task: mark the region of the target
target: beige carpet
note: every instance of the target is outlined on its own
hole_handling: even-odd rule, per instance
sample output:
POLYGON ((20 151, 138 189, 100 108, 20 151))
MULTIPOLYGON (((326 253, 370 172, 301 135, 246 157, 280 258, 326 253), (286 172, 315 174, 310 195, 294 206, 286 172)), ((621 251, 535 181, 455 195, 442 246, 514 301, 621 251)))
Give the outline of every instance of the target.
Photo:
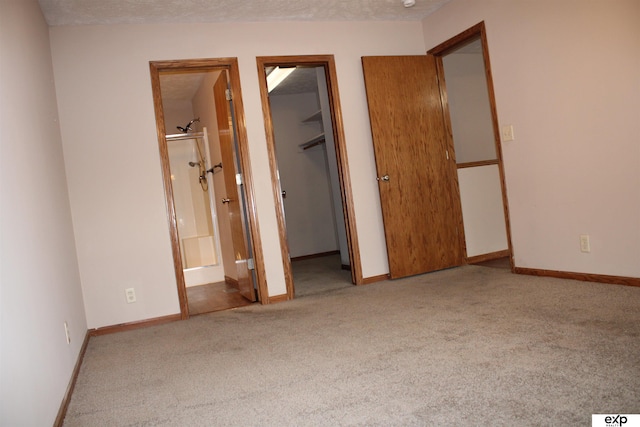
POLYGON ((189 320, 91 339, 67 415, 65 426, 320 426, 324 425, 401 426, 591 425, 591 413, 640 413, 640 288, 514 275, 499 269, 470 266, 399 280, 358 287, 346 287, 268 306, 257 305, 199 316, 189 320))

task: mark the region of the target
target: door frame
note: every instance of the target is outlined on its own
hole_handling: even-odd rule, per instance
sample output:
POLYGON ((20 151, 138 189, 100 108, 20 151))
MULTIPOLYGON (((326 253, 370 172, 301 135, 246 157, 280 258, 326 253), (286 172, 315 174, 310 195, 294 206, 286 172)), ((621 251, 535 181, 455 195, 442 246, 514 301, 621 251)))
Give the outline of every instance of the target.
POLYGON ((181 256, 173 190, 171 183, 171 176, 167 143, 165 135, 165 120, 161 94, 160 79, 160 73, 166 71, 213 71, 224 69, 228 71, 231 92, 234 100, 234 113, 237 120, 236 127, 239 149, 238 155, 241 163, 248 211, 248 226, 253 247, 259 301, 263 304, 269 303, 265 270, 254 195, 254 188, 248 152, 248 140, 242 98, 238 61, 235 57, 222 58, 154 61, 149 62, 158 140, 166 205, 174 268, 178 291, 181 319, 189 319, 188 303, 181 256))
POLYGON ((256 58, 262 107, 270 168, 273 194, 274 195, 279 237, 287 292, 286 299, 293 299, 295 291, 284 214, 284 206, 278 178, 278 166, 275 151, 275 139, 267 86, 265 67, 274 66, 295 66, 324 67, 328 93, 334 140, 343 212, 347 237, 352 283, 359 285, 364 283, 356 229, 355 214, 345 140, 335 64, 334 55, 295 55, 293 56, 268 56, 256 58))
MULTIPOLYGON (((501 141, 494 90, 485 25, 484 20, 453 37, 427 51, 427 54, 435 55, 442 103, 444 111, 445 123, 449 149, 455 154, 448 100, 444 75, 443 56, 467 43, 471 39, 479 37, 481 41, 486 81, 489 100, 495 147, 500 180, 508 248, 511 270, 514 271, 514 257, 512 243, 509 211, 501 141)), ((480 256, 469 258, 466 252, 466 245, 463 241, 465 254, 465 260, 467 264, 479 262, 493 258, 480 256)))

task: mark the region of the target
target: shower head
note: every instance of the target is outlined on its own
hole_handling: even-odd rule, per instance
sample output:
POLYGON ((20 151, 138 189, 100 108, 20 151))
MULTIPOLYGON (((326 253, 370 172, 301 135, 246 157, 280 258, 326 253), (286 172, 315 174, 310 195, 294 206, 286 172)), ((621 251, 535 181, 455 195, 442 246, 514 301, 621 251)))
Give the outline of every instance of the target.
POLYGON ((184 133, 187 133, 193 130, 191 127, 191 125, 195 122, 200 122, 200 117, 192 119, 185 127, 183 127, 177 126, 177 129, 184 133))

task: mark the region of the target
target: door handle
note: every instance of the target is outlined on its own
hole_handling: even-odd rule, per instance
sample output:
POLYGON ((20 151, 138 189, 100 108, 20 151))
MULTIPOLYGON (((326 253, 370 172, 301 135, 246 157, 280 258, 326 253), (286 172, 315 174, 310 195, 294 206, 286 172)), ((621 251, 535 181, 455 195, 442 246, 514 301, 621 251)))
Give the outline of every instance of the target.
POLYGON ((224 198, 220 201, 222 201, 222 203, 227 204, 232 200, 228 198, 224 198))
POLYGON ((381 177, 377 177, 376 180, 379 181, 388 182, 390 179, 388 175, 385 175, 381 177))

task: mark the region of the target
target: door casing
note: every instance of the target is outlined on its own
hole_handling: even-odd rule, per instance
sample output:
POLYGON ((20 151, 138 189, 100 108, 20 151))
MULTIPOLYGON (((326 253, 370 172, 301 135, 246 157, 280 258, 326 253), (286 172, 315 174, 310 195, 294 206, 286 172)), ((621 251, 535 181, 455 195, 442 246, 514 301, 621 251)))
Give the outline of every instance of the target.
POLYGON ((234 102, 234 113, 237 119, 237 134, 239 149, 238 155, 243 172, 243 177, 246 193, 246 201, 248 209, 248 225, 254 250, 254 262, 255 266, 259 300, 263 304, 269 303, 263 254, 255 205, 254 188, 248 152, 248 141, 240 83, 239 71, 237 57, 221 58, 159 61, 149 61, 150 72, 156 121, 156 126, 161 162, 162 173, 174 268, 178 291, 181 319, 189 319, 189 313, 187 295, 180 252, 180 248, 173 192, 171 182, 167 144, 165 136, 165 121, 161 95, 160 78, 160 73, 166 71, 214 71, 224 69, 229 73, 230 88, 234 102))

